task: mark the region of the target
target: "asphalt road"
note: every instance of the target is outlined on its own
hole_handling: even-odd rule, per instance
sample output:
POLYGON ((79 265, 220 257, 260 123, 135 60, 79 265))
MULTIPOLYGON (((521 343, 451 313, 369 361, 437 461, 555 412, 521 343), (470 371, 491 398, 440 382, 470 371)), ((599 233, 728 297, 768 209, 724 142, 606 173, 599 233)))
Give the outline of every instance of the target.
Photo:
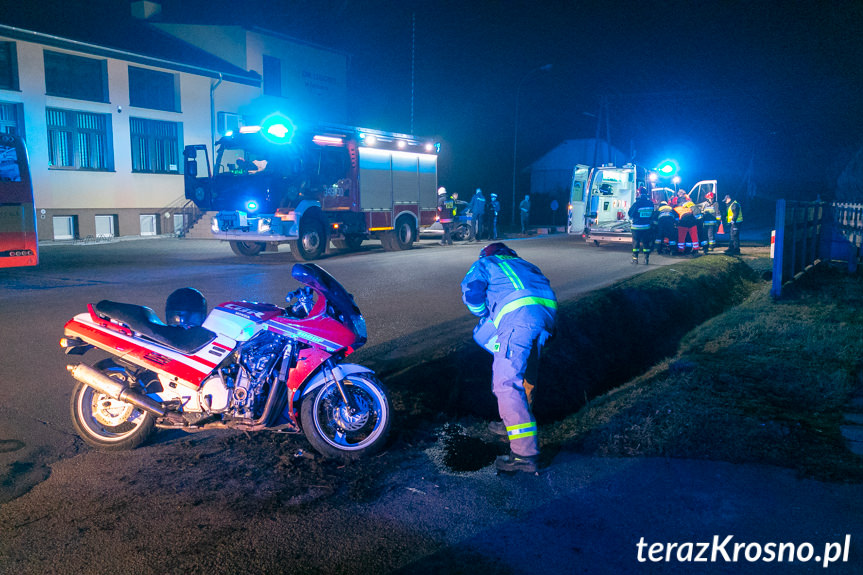
MULTIPOLYGON (((68 402, 74 383, 65 370, 68 359, 57 346, 64 323, 92 303, 105 299, 147 305, 163 315, 165 298, 176 288, 190 286, 200 289, 211 305, 232 299, 283 303, 285 295, 299 284, 290 275, 294 260, 288 249, 250 259, 235 256, 226 243, 208 240, 156 238, 83 245, 43 245, 38 268, 0 269, 0 349, 3 355, 0 376, 0 502, 11 500, 48 476, 51 463, 77 454, 82 447, 72 431, 68 402)), ((452 330, 462 324, 458 337, 468 334, 473 321, 460 300, 460 282, 484 243, 468 243, 443 248, 433 240, 422 240, 409 252, 383 252, 378 242, 369 242, 355 253, 334 250, 319 262, 352 292, 367 320, 370 342, 351 359, 375 368, 394 354, 423 353, 427 330, 452 330)), ((547 274, 560 299, 570 298, 646 269, 630 265, 627 246, 593 247, 575 238, 560 235, 511 240, 510 245, 547 274)), ((655 256, 651 265, 662 265, 674 260, 655 256)))
MULTIPOLYGON (((251 476, 244 448, 268 449, 270 438, 241 440, 238 450, 214 435, 168 437, 128 453, 104 454, 87 449, 72 433, 67 404, 72 385, 57 343, 64 322, 90 302, 105 298, 142 303, 161 312, 165 296, 178 286, 195 285, 214 303, 239 298, 278 302, 294 285, 287 251, 247 263, 216 242, 157 239, 98 246, 46 247, 39 269, 0 271, 0 466, 0 573, 32 574, 127 573, 141 574, 388 573, 602 574, 637 573, 863 573, 863 494, 859 485, 837 485, 802 479, 783 469, 705 461, 595 458, 562 451, 540 476, 498 477, 488 466, 473 472, 454 472, 443 462, 440 444, 376 458, 385 469, 367 495, 338 492, 356 469, 336 467, 327 473, 332 485, 300 484, 295 496, 282 484, 277 506, 270 503, 271 491, 286 468, 299 475, 306 467, 293 442, 275 477, 251 476), (783 545, 782 560, 768 558, 783 545)), ((473 322, 460 303, 458 283, 480 248, 478 244, 444 248, 425 242, 413 252, 385 253, 372 246, 360 253, 335 255, 320 262, 354 293, 369 322, 370 344, 356 354, 363 364, 385 364, 389 356, 424 352, 422 334, 431 329, 450 330, 452 338, 462 338, 473 322)), ((511 242, 516 251, 543 268, 561 298, 573 297, 644 269, 631 266, 626 248, 594 248, 561 236, 511 242)), ((655 257, 655 266, 675 261, 655 257)))

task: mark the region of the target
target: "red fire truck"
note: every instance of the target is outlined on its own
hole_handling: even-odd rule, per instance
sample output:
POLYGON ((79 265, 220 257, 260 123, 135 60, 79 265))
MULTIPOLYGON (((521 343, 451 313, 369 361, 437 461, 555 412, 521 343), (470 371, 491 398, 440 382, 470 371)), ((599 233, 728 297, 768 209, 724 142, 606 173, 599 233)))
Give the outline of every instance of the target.
POLYGON ((225 135, 216 144, 215 159, 211 168, 205 144, 185 147, 185 195, 204 211, 218 211, 212 222, 213 238, 230 241, 233 251, 239 255, 254 256, 266 250, 277 250, 280 244, 287 243, 296 259, 313 260, 324 254, 330 241, 338 248, 357 249, 365 239, 379 239, 386 250, 410 250, 420 231, 434 222, 436 213, 437 165, 438 144, 401 134, 337 125, 320 125, 311 130, 297 129, 286 118, 267 119, 259 126, 244 126, 237 133, 225 135))

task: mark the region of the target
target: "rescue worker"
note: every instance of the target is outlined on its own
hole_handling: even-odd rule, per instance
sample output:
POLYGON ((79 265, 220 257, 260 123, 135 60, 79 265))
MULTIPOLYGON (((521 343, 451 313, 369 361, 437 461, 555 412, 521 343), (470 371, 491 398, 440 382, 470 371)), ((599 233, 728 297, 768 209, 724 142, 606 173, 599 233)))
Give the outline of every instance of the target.
POLYGON ((677 245, 675 227, 676 226, 677 214, 667 202, 662 201, 656 213, 657 232, 655 238, 655 246, 657 253, 665 252, 673 256, 677 251, 677 245))
POLYGON ((492 193, 490 197, 491 228, 490 229, 491 239, 494 240, 498 239, 498 219, 501 206, 496 193, 492 193))
POLYGON ((702 250, 706 247, 706 242, 703 227, 703 216, 700 205, 693 202, 693 205, 691 209, 696 221, 696 234, 698 241, 699 249, 702 250))
POLYGON ((493 355, 493 392, 497 399, 499 412, 510 443, 510 454, 496 458, 495 466, 498 470, 508 472, 536 472, 539 449, 536 421, 532 412, 525 375, 529 358, 538 358, 541 349, 553 331, 558 303, 548 280, 536 266, 518 257, 517 253, 500 241, 485 247, 461 283, 463 301, 471 313, 481 319, 474 331, 474 340, 493 355))
POLYGON ((688 248, 694 256, 699 255, 699 242, 697 232, 697 221, 693 212, 694 203, 688 200, 675 209, 679 215, 678 226, 677 251, 681 255, 685 253, 688 248))
POLYGON ((453 199, 447 196, 446 187, 439 187, 438 192, 438 198, 437 211, 439 220, 443 229, 443 237, 440 243, 442 245, 453 245, 451 237, 452 224, 454 220, 455 208, 455 203, 453 199))
POLYGON ((653 202, 644 186, 639 186, 637 198, 628 211, 628 215, 631 221, 632 241, 632 264, 639 264, 639 253, 643 253, 645 260, 645 265, 648 265, 650 253, 652 246, 652 230, 653 216, 655 209, 653 202))
POLYGON ((731 255, 736 255, 740 253, 739 234, 740 226, 743 220, 742 209, 737 201, 732 199, 730 195, 725 195, 724 200, 727 206, 726 221, 729 227, 729 247, 724 253, 731 255))
POLYGON ((477 188, 469 204, 469 208, 472 213, 472 226, 473 236, 472 241, 479 241, 484 231, 484 224, 486 205, 486 200, 481 189, 477 188))
POLYGON ((716 235, 721 218, 718 205, 715 196, 714 192, 708 192, 705 196, 705 200, 701 205, 701 209, 703 216, 702 226, 704 231, 704 237, 702 240, 702 245, 705 254, 716 249, 716 235))
POLYGON ((683 189, 679 189, 676 195, 671 198, 670 204, 673 208, 677 208, 681 206, 686 202, 690 200, 689 196, 683 189))

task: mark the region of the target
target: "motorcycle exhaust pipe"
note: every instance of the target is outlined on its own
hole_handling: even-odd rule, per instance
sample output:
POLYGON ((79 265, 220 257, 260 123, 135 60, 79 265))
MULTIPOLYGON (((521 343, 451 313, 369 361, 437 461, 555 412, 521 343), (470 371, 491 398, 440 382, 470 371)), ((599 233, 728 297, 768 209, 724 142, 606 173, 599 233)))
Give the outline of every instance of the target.
POLYGON ((84 364, 68 364, 67 369, 75 379, 113 398, 133 405, 160 417, 165 417, 166 411, 162 405, 152 399, 133 390, 126 384, 106 376, 98 370, 84 364))

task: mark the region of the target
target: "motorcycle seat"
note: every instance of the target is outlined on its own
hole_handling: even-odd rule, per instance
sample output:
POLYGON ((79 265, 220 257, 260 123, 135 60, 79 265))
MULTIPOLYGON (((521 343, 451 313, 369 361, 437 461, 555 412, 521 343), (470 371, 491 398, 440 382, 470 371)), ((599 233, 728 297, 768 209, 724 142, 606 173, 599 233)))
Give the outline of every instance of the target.
POLYGON ((216 338, 216 334, 210 330, 201 326, 186 328, 179 326, 171 326, 164 324, 153 310, 149 307, 106 300, 102 300, 94 306, 95 311, 124 324, 134 331, 147 338, 187 355, 195 353, 216 338))

